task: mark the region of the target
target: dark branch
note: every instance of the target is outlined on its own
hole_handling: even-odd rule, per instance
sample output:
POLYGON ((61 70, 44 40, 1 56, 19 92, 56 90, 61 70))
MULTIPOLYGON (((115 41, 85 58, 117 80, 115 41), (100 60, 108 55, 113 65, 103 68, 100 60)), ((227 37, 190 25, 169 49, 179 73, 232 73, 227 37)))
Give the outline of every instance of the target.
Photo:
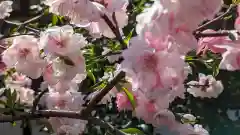
POLYGON ((116 28, 115 26, 112 22, 108 17, 108 16, 104 14, 103 16, 102 14, 102 17, 104 20, 108 25, 112 31, 115 35, 117 39, 120 43, 122 45, 122 49, 125 49, 127 46, 123 39, 122 38, 122 37, 119 31, 119 28, 117 26, 119 25, 116 25, 116 28))
POLYGON ((43 90, 38 96, 37 96, 33 102, 33 106, 31 111, 32 111, 33 114, 36 110, 37 108, 37 106, 39 102, 43 96, 44 94, 48 92, 48 89, 43 90))
POLYGON ((102 100, 103 97, 118 83, 121 79, 125 77, 125 73, 122 71, 116 75, 116 77, 111 80, 108 85, 104 88, 95 96, 93 98, 89 103, 87 106, 88 107, 81 112, 82 116, 86 116, 90 115, 95 105, 102 100))
POLYGON ((205 32, 204 33, 202 32, 198 32, 194 33, 194 35, 196 38, 207 37, 214 37, 229 36, 231 33, 228 31, 220 31, 218 32, 207 32, 209 33, 205 32))
POLYGON ((57 117, 63 118, 67 118, 78 119, 87 120, 91 123, 99 125, 102 127, 107 129, 111 131, 112 132, 116 133, 116 135, 126 135, 125 133, 117 129, 113 126, 108 123, 104 122, 104 121, 97 118, 91 117, 85 117, 81 116, 79 112, 67 111, 63 111, 45 110, 39 110, 34 113, 28 112, 30 113, 24 112, 20 114, 15 115, 17 116, 7 115, 1 115, 0 119, 0 123, 16 121, 27 119, 30 120, 42 118, 57 117))

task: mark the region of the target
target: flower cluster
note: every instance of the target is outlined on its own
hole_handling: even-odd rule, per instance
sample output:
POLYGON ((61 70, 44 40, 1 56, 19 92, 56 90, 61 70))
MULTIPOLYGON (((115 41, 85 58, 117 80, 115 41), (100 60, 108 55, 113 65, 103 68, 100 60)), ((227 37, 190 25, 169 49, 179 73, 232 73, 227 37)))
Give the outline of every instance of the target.
POLYGON ((126 8, 128 4, 128 0, 75 0, 46 0, 44 3, 50 7, 50 12, 57 14, 57 15, 66 16, 70 18, 72 23, 80 27, 84 27, 85 28, 95 37, 99 37, 103 35, 110 38, 116 37, 110 28, 102 18, 103 14, 104 15, 108 16, 112 22, 116 26, 114 27, 118 26, 120 29, 127 25, 128 21, 128 17, 126 13, 126 8), (114 12, 114 17, 113 15, 114 12), (114 23, 116 22, 117 24, 114 23))
MULTIPOLYGON (((214 16, 220 9, 222 2, 221 0, 214 0, 210 1, 203 0, 199 0, 192 2, 185 0, 178 1, 172 0, 168 1, 162 0, 156 0, 152 6, 144 11, 143 13, 137 16, 137 21, 138 23, 136 28, 138 36, 131 39, 129 48, 123 52, 122 57, 123 55, 124 60, 121 65, 121 69, 126 72, 131 79, 132 91, 136 101, 135 115, 146 122, 152 124, 156 127, 162 126, 165 124, 176 132, 183 135, 190 134, 194 134, 193 128, 176 122, 174 116, 168 109, 170 103, 177 97, 184 98, 184 94, 185 90, 184 81, 189 73, 188 66, 184 61, 184 57, 189 50, 197 49, 198 42, 197 41, 192 33, 203 20, 213 18, 214 16)), ((215 80, 211 77, 209 81, 209 87, 207 90, 206 94, 200 93, 202 89, 189 89, 190 94, 196 94, 193 96, 201 96, 211 93, 212 97, 217 97, 222 92, 223 88, 221 82, 215 80)), ((129 104, 120 92, 117 97, 117 101, 119 109, 129 109, 129 104)))
MULTIPOLYGON (((50 109, 54 110, 79 111, 83 109, 82 104, 84 103, 83 99, 83 95, 78 91, 78 85, 86 76, 85 65, 85 61, 83 56, 81 52, 81 48, 85 46, 87 43, 82 35, 76 34, 71 26, 66 25, 61 27, 52 27, 41 33, 40 39, 38 39, 32 36, 19 36, 14 39, 12 45, 6 50, 2 54, 2 59, 8 68, 15 68, 16 72, 16 75, 13 75, 12 78, 6 80, 6 87, 14 89, 18 92, 20 97, 20 101, 24 102, 28 102, 32 105, 33 97, 33 92, 26 88, 21 86, 25 85, 29 86, 30 84, 26 78, 26 76, 21 75, 24 74, 34 79, 36 79, 43 75, 44 80, 43 84, 47 85, 49 92, 46 96, 45 99, 46 106, 50 109)), ((86 124, 86 121, 75 120, 71 119, 55 118, 50 118, 51 125, 56 125, 56 120, 58 126, 54 126, 54 130, 58 133, 67 132, 73 134, 77 134, 82 133, 86 124)))

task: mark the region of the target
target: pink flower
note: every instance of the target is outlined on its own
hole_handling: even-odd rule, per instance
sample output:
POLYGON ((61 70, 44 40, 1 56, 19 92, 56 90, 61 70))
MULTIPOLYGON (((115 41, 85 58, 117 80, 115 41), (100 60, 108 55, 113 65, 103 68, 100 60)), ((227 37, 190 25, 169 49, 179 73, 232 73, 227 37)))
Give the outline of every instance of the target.
POLYGON ((100 9, 92 2, 88 0, 46 0, 45 3, 47 5, 50 7, 49 11, 58 15, 67 16, 68 16, 73 24, 78 24, 85 27, 88 26, 91 21, 98 20, 100 17, 100 9))
POLYGON ((86 45, 87 43, 87 42, 84 37, 80 34, 74 33, 72 26, 66 25, 61 27, 56 26, 48 29, 46 31, 41 34, 40 41, 40 45, 42 49, 44 49, 45 52, 48 53, 55 55, 60 55, 67 56, 68 54, 75 53, 75 52, 78 53, 80 49, 86 45))
POLYGON ((52 91, 47 95, 46 99, 45 103, 46 102, 48 109, 59 110, 66 110, 77 111, 81 111, 82 108, 83 110, 82 104, 84 103, 83 96, 81 93, 77 92, 71 92, 67 91, 64 93, 56 92, 52 91))
POLYGON ((146 91, 150 90, 156 87, 161 87, 162 82, 161 81, 160 74, 162 70, 162 63, 166 63, 165 62, 163 58, 165 56, 164 53, 159 52, 159 53, 154 52, 154 49, 150 48, 140 40, 135 39, 129 42, 132 44, 127 50, 125 50, 122 54, 125 60, 121 63, 122 70, 126 71, 130 75, 133 80, 132 85, 133 83, 133 89, 137 89, 140 88, 146 91))
POLYGON ((4 19, 6 17, 10 16, 10 12, 12 12, 12 6, 13 2, 11 1, 5 0, 7 1, 1 1, 0 4, 0 19, 4 19))
POLYGON ((59 15, 67 16, 71 19, 71 23, 72 23, 80 27, 83 27, 89 30, 92 35, 96 37, 103 35, 110 38, 116 37, 115 36, 109 27, 101 17, 104 13, 110 19, 115 26, 116 26, 112 18, 112 14, 115 13, 116 19, 117 22, 120 29, 124 27, 127 23, 128 19, 128 17, 126 13, 126 8, 128 4, 128 0, 96 0, 92 1, 86 0, 46 0, 45 4, 49 6, 50 6, 50 12, 52 12, 59 15))
POLYGON ((226 52, 222 54, 223 59, 221 61, 220 65, 220 69, 225 69, 230 71, 234 71, 240 69, 240 49, 236 48, 231 48, 230 50, 229 48, 227 52, 226 50, 226 52))
POLYGON ((116 98, 117 96, 116 103, 119 111, 126 110, 132 110, 132 106, 130 101, 129 100, 127 96, 124 92, 118 92, 116 98))
MULTIPOLYGON (((226 51, 226 49, 225 48, 221 48, 216 45, 219 45, 224 44, 227 40, 227 38, 223 37, 203 37, 205 38, 200 38, 198 42, 198 49, 197 54, 199 54, 202 50, 204 55, 208 49, 212 51, 214 53, 222 53, 226 51)), ((202 32, 205 33, 205 32, 207 33, 216 32, 213 30, 209 29, 202 32)))
POLYGON ((240 7, 239 4, 237 8, 238 16, 235 21, 235 29, 239 31, 240 31, 240 15, 239 17, 240 13, 240 7))
POLYGON ((41 76, 44 65, 45 67, 45 62, 40 57, 40 51, 38 47, 38 44, 37 39, 31 36, 19 36, 14 39, 13 43, 8 49, 3 52, 2 57, 3 62, 7 65, 8 68, 16 68, 17 71, 21 73, 25 74, 30 77, 35 79, 41 76))

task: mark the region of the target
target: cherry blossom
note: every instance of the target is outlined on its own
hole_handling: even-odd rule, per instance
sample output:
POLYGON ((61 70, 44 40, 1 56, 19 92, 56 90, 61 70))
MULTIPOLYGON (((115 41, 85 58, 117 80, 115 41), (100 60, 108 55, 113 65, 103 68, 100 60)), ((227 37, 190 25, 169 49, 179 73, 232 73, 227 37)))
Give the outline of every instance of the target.
POLYGON ((126 8, 128 4, 128 0, 113 0, 109 1, 105 0, 98 0, 94 1, 84 0, 55 0, 57 1, 50 0, 46 0, 45 3, 46 5, 50 6, 50 12, 52 12, 58 15, 67 16, 70 18, 72 23, 80 27, 83 27, 89 30, 92 35, 96 37, 103 35, 110 38, 116 37, 115 36, 110 28, 106 23, 101 17, 104 14, 109 17, 112 22, 115 26, 119 25, 118 26, 120 29, 124 27, 127 23, 128 19, 128 17, 126 13, 126 8), (115 24, 113 19, 112 16, 114 12, 116 20, 117 21, 117 25, 115 24))
POLYGON ((16 103, 19 99, 20 103, 25 104, 32 105, 32 104, 34 100, 34 93, 35 93, 31 88, 30 90, 31 84, 31 79, 22 74, 15 72, 13 75, 9 76, 5 79, 5 87, 11 90, 11 92, 12 94, 15 90, 17 94, 16 103))
POLYGON ((224 70, 234 71, 240 69, 240 49, 233 46, 232 47, 228 46, 226 47, 227 51, 222 54, 223 59, 221 61, 220 66, 219 64, 220 69, 226 69, 224 70))
POLYGON ((7 65, 8 68, 14 68, 19 72, 25 74, 30 77, 35 79, 41 76, 44 65, 45 67, 45 63, 44 61, 40 56, 40 50, 38 46, 38 42, 37 39, 31 36, 20 36, 15 38, 14 37, 13 43, 9 48, 2 53, 2 58, 3 62, 7 65))
POLYGON ((199 76, 199 82, 195 81, 191 81, 186 84, 190 86, 187 90, 187 91, 195 97, 199 97, 204 98, 204 97, 209 98, 216 98, 222 93, 224 88, 221 82, 222 81, 216 81, 214 77, 210 75, 206 76, 206 75, 200 73, 199 76))
MULTIPOLYGON (((216 98, 222 93, 224 88, 222 82, 216 79, 211 75, 205 75, 200 73, 198 81, 191 81, 187 83, 188 89, 185 88, 185 82, 191 69, 184 59, 188 52, 197 49, 197 54, 210 50, 214 53, 220 53, 223 58, 220 64, 220 69, 225 69, 230 71, 234 71, 240 69, 240 57, 239 40, 233 41, 228 37, 207 37, 201 38, 197 41, 193 33, 202 21, 214 18, 215 14, 219 11, 223 2, 222 0, 197 0, 193 1, 185 0, 155 0, 152 6, 146 9, 140 14, 136 18, 137 23, 136 28, 137 36, 132 38, 129 42, 128 48, 123 51, 121 55, 124 59, 114 73, 104 73, 104 75, 100 80, 108 80, 113 78, 117 72, 124 71, 127 77, 124 79, 129 81, 120 88, 127 88, 134 97, 134 105, 130 102, 125 92, 116 90, 120 87, 116 86, 109 93, 104 96, 100 103, 105 104, 110 101, 112 97, 116 97, 116 103, 119 111, 128 110, 134 110, 133 115, 149 124, 153 125, 157 133, 179 135, 209 135, 208 131, 204 129, 202 125, 196 124, 194 125, 179 123, 169 108, 170 103, 174 101, 176 97, 185 98, 186 91, 195 97, 206 98, 216 98)), ((86 65, 82 50, 88 43, 83 35, 75 32, 72 26, 68 25, 51 27, 41 33, 39 39, 32 36, 19 36, 14 39, 12 45, 2 53, 2 60, 7 68, 15 68, 17 72, 5 78, 5 87, 17 92, 17 100, 24 104, 32 105, 34 98, 34 92, 30 87, 32 82, 30 78, 36 79, 43 75, 44 81, 41 86, 42 89, 48 89, 49 91, 44 98, 43 104, 50 110, 69 111, 82 111, 86 100, 90 100, 101 91, 92 92, 85 100, 84 93, 79 92, 79 85, 86 77, 86 65)), ((126 0, 45 0, 45 5, 49 6, 49 11, 57 15, 70 18, 70 23, 75 26, 85 28, 95 39, 104 36, 111 39, 117 36, 106 22, 105 17, 112 23, 116 30, 119 29, 120 37, 123 33, 122 30, 128 23, 127 7, 130 1, 126 0)), ((67 118, 58 118, 52 117, 48 119, 57 135, 58 134, 79 135, 83 133, 86 127, 87 121, 67 118)), ((8 1, 4 1, 0 3, 0 20, 10 15, 12 2, 8 1)), ((119 59, 120 55, 107 56, 108 62, 113 63, 119 59)), ((196 117, 189 114, 185 114, 181 117, 190 121, 196 121, 196 117)), ((238 16, 235 23, 235 29, 240 31, 240 20, 238 16)), ((104 47, 102 55, 106 55, 111 50, 104 47)), ((206 30, 202 32, 216 32, 213 30, 206 30)), ((4 90, 0 89, 0 96, 4 90)), ((240 9, 238 6, 238 13, 240 9)))
POLYGON ((66 56, 69 54, 77 52, 87 44, 87 43, 84 37, 80 34, 74 33, 74 31, 72 27, 68 25, 64 25, 66 26, 59 27, 57 26, 49 28, 44 32, 41 34, 40 41, 40 46, 42 50, 43 48, 45 52, 48 53, 56 55, 61 55, 66 56))
POLYGON ((9 76, 5 79, 5 83, 6 87, 15 87, 13 86, 20 87, 18 86, 25 87, 30 87, 32 82, 32 80, 26 76, 22 74, 16 72, 14 73, 10 76, 9 76))
POLYGON ((240 15, 239 17, 240 10, 240 6, 238 4, 237 10, 238 16, 235 21, 235 25, 234 25, 236 30, 240 31, 240 15))
MULTIPOLYGON (((198 42, 198 49, 197 54, 199 54, 202 50, 203 54, 205 54, 207 50, 210 50, 214 53, 222 53, 226 51, 226 49, 225 48, 217 47, 224 44, 230 41, 230 40, 225 37, 203 37, 205 38, 200 38, 198 42)), ((216 31, 209 29, 202 32, 205 33, 205 32, 207 33, 216 32, 216 31)))
MULTIPOLYGON (((45 4, 49 6, 50 7, 49 11, 58 15, 64 16, 68 16, 73 24, 78 24, 85 27, 89 25, 91 21, 98 20, 100 17, 100 11, 99 7, 95 5, 96 4, 88 0, 45 0, 45 4)), ((98 5, 100 5, 99 3, 98 5)))
MULTIPOLYGON (((67 91, 64 93, 51 91, 46 98, 46 102, 48 109, 57 110, 62 110, 69 111, 67 110, 76 111, 80 111, 83 109, 82 104, 84 103, 83 96, 81 93, 77 92, 73 92, 67 91)), ((87 123, 87 121, 82 120, 78 120, 66 118, 50 118, 49 121, 53 126, 55 132, 58 133, 65 133, 70 134, 77 135, 83 132, 87 123)))
POLYGON ((45 69, 43 75, 44 79, 48 84, 53 85, 59 82, 60 81, 70 81, 75 78, 78 82, 82 81, 86 76, 85 61, 80 51, 79 51, 78 55, 77 53, 68 57, 69 59, 69 60, 73 62, 73 65, 69 65, 62 59, 58 57, 52 60, 45 69))
POLYGON ((12 6, 13 2, 11 1, 7 1, 9 0, 5 1, 1 1, 0 4, 0 19, 4 19, 6 17, 10 16, 10 12, 12 12, 12 6))

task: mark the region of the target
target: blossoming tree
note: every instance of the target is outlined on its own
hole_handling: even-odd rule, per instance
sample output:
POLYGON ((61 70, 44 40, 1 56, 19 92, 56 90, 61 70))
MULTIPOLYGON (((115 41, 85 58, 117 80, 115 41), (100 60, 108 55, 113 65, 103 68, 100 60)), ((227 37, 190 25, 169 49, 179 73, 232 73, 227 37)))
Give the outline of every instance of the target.
MULTIPOLYGON (((239 38, 240 24, 238 1, 234 1, 229 4, 225 1, 219 0, 138 0, 134 1, 128 0, 46 0, 36 9, 34 17, 21 22, 11 19, 13 1, 1 1, 0 6, 0 21, 5 27, 1 27, 2 34, 0 38, 1 50, 1 64, 2 87, 0 91, 0 123, 22 121, 24 128, 28 127, 30 120, 41 121, 44 129, 57 135, 69 135, 96 134, 94 130, 98 130, 99 134, 112 134, 116 135, 137 134, 186 135, 203 135, 216 134, 216 123, 212 124, 212 121, 223 121, 223 118, 231 113, 237 113, 230 110, 238 108, 238 93, 237 72, 240 68, 240 42, 239 38), (123 125, 116 124, 117 117, 121 117, 119 121, 126 121, 123 125), (137 126, 134 122, 140 125, 144 123, 145 127, 137 126), (230 92, 230 86, 234 86, 234 90, 230 92), (151 129, 145 130, 146 126, 151 129)), ((228 119, 238 120, 232 114, 228 119)), ((231 121, 230 127, 234 127, 231 121)))

